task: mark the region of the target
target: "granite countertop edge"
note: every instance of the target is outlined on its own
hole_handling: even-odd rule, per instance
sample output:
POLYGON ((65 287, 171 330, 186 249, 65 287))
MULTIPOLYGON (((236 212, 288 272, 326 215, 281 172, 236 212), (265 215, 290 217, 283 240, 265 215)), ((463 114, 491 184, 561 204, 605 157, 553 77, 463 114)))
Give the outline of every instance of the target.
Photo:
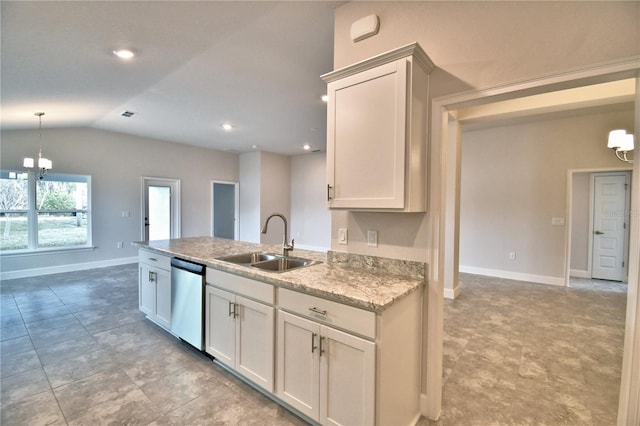
POLYGON ((133 242, 134 246, 201 264, 214 269, 257 280, 279 287, 301 292, 380 313, 405 297, 424 287, 424 277, 398 275, 369 269, 346 266, 342 264, 327 262, 327 254, 323 252, 296 249, 290 256, 306 258, 323 262, 314 265, 289 271, 276 273, 227 262, 217 259, 221 257, 236 254, 252 252, 266 252, 279 253, 279 247, 210 237, 193 237, 170 240, 133 242))

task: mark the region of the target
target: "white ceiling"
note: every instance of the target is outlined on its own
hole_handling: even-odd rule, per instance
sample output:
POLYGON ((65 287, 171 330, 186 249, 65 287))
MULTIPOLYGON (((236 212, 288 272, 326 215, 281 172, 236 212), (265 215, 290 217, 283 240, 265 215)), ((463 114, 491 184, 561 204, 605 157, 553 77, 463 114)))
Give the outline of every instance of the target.
POLYGON ((326 108, 320 97, 327 87, 319 76, 333 69, 333 29, 334 9, 343 2, 313 1, 247 2, 197 1, 3 1, 1 5, 1 129, 19 129, 38 128, 34 112, 44 111, 43 128, 62 127, 90 127, 233 152, 248 152, 255 145, 262 150, 291 155, 303 153, 302 147, 306 142, 314 149, 324 150, 326 141, 326 108), (128 47, 138 54, 128 62, 117 59, 111 51, 128 47), (220 128, 225 121, 235 126, 231 133, 220 128), (120 116, 124 110, 136 112, 130 119, 120 116))

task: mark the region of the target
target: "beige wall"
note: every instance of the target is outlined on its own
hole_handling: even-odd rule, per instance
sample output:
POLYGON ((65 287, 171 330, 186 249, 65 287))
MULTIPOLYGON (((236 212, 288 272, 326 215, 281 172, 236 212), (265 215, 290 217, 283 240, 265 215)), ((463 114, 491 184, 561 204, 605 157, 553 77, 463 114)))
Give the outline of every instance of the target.
POLYGON ((244 241, 258 243, 260 242, 261 210, 260 205, 260 184, 261 180, 260 171, 260 166, 261 154, 258 150, 254 152, 244 153, 239 156, 239 197, 240 201, 239 205, 240 233, 239 240, 244 241))
MULTIPOLYGON (((290 157, 266 152, 261 153, 260 173, 261 177, 260 208, 261 214, 260 227, 264 224, 269 215, 273 213, 280 213, 284 215, 290 223, 291 218, 290 211, 290 157)), ((284 224, 282 220, 278 218, 273 218, 269 223, 267 234, 260 234, 261 237, 260 242, 264 244, 282 244, 284 224)), ((291 235, 287 238, 290 242, 291 235)))
MULTIPOLYGON (((640 2, 349 2, 336 10, 334 45, 334 68, 339 68, 415 41, 419 42, 437 66, 431 77, 431 96, 436 97, 474 89, 491 87, 593 66, 640 54, 640 2), (380 29, 377 35, 357 43, 350 40, 350 27, 353 22, 372 13, 380 17, 380 29)), ((337 250, 422 261, 426 259, 428 240, 427 216, 422 214, 360 213, 332 212, 332 249, 337 250), (375 249, 366 246, 366 228, 379 230, 379 247, 375 249), (349 228, 349 246, 337 245, 337 227, 349 228)))
POLYGON ((268 216, 275 212, 283 214, 286 218, 290 220, 290 162, 289 157, 267 152, 256 151, 240 154, 240 240, 257 243, 270 244, 281 244, 283 240, 283 221, 275 218, 270 221, 267 234, 261 234, 261 228, 268 216))
MULTIPOLYGON (((77 129, 43 129, 43 152, 53 163, 55 172, 92 175, 93 244, 97 247, 92 251, 2 257, 2 272, 27 269, 51 267, 69 264, 94 262, 137 256, 137 248, 131 247, 130 242, 141 240, 141 176, 181 179, 182 223, 182 237, 210 235, 211 203, 210 180, 238 181, 238 155, 95 129, 77 129), (117 241, 125 242, 123 249, 116 249, 117 241), (124 210, 131 212, 129 217, 121 217, 124 210)), ((6 131, 1 133, 1 169, 6 170, 21 170, 22 157, 37 155, 38 130, 6 131)))
POLYGON ((326 153, 312 153, 291 157, 291 235, 295 240, 296 247, 320 250, 326 250, 330 248, 331 215, 326 202, 326 153))
POLYGON ((567 182, 567 169, 620 168, 624 166, 606 146, 608 131, 615 128, 633 128, 633 110, 594 113, 508 125, 490 129, 466 131, 463 126, 460 235, 460 266, 511 272, 536 276, 563 278, 565 271, 565 226, 552 225, 552 217, 566 218, 567 182), (509 260, 508 252, 516 252, 516 260, 509 260))

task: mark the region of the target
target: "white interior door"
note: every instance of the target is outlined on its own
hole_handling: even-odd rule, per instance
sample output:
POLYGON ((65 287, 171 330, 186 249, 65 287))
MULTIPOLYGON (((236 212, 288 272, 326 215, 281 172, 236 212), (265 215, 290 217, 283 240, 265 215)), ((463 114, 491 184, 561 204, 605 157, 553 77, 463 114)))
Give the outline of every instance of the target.
POLYGON ((232 239, 236 240, 239 239, 239 184, 235 182, 212 181, 212 225, 211 232, 213 237, 232 239))
POLYGON ((143 178, 142 189, 142 202, 143 206, 142 213, 142 238, 146 241, 162 240, 176 238, 180 238, 180 198, 179 194, 180 186, 180 181, 172 179, 150 178, 143 178))
POLYGON ((626 212, 627 198, 627 175, 623 174, 616 175, 594 175, 594 194, 592 268, 592 278, 621 281, 625 278, 625 240, 628 229, 626 212))

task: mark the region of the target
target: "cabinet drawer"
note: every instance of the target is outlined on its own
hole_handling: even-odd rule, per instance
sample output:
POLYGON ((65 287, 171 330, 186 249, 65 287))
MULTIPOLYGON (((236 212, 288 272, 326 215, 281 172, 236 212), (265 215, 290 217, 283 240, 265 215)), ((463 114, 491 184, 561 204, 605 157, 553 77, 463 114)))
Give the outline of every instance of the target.
POLYGON ((147 250, 139 249, 139 262, 144 263, 155 266, 162 269, 169 271, 171 270, 171 257, 147 250))
POLYGON ((375 313, 310 295, 281 288, 279 290, 279 308, 311 318, 320 322, 350 331, 372 339, 375 339, 375 328, 376 320, 375 313))
POLYGON ((275 290, 272 285, 264 283, 248 278, 232 274, 207 267, 206 276, 206 282, 219 288, 262 302, 273 305, 275 298, 275 290))

